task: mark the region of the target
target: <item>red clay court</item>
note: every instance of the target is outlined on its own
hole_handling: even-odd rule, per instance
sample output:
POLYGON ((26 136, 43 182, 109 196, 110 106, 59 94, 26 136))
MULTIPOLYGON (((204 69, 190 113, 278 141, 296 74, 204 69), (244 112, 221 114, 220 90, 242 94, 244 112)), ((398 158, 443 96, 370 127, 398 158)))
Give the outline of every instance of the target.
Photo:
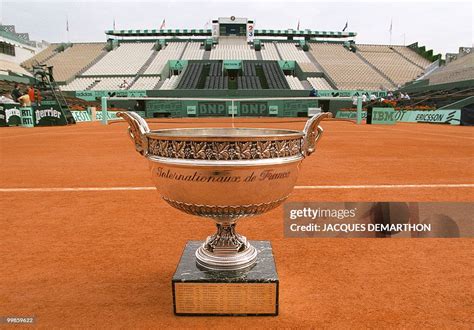
MULTIPOLYGON (((182 214, 162 201, 152 185, 147 163, 134 149, 126 132, 126 123, 118 122, 107 126, 96 123, 82 123, 71 127, 11 128, 1 130, 1 197, 2 221, 0 246, 3 253, 0 288, 0 315, 36 316, 36 325, 42 328, 60 327, 149 328, 178 327, 293 327, 396 327, 470 328, 473 323, 473 239, 289 239, 283 237, 283 212, 282 206, 262 216, 239 221, 239 231, 252 240, 271 240, 280 279, 280 315, 276 317, 234 317, 224 322, 222 317, 175 317, 172 308, 171 279, 187 240, 202 240, 214 230, 213 222, 182 214)), ((304 162, 297 186, 289 201, 474 201, 474 134, 470 127, 399 123, 393 126, 356 125, 350 122, 330 120, 322 123, 325 133, 316 153, 304 162)), ((230 126, 230 119, 151 119, 150 129, 177 127, 230 126)), ((239 119, 236 127, 271 127, 302 129, 305 121, 294 119, 239 119)))

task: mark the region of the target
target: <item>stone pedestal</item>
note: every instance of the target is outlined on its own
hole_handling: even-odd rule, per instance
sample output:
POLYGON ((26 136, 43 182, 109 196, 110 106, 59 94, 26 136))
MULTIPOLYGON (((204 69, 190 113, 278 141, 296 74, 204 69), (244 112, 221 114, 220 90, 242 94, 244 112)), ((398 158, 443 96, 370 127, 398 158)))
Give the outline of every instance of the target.
POLYGON ((251 316, 263 315, 274 316, 278 315, 278 301, 279 281, 276 269, 270 241, 253 241, 249 242, 258 250, 257 263, 248 269, 237 271, 212 271, 200 268, 196 263, 195 251, 202 245, 203 241, 189 241, 184 250, 178 266, 172 280, 173 299, 174 311, 176 315, 198 316, 202 315, 251 316))

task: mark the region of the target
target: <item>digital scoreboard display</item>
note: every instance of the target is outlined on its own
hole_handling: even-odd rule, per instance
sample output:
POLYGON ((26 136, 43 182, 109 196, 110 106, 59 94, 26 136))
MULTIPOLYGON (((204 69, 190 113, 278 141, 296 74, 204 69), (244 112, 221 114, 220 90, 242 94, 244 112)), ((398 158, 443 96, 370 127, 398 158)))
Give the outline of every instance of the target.
POLYGON ((219 31, 221 36, 246 36, 246 24, 230 24, 220 23, 219 27, 221 27, 219 31))

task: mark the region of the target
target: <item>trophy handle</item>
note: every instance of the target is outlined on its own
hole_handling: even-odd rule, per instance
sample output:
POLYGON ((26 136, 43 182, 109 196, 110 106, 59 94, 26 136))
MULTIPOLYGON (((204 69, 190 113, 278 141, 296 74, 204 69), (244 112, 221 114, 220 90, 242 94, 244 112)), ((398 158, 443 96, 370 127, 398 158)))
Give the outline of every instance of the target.
POLYGON ((128 122, 129 126, 128 131, 130 137, 134 143, 137 152, 144 156, 148 155, 148 140, 145 134, 151 131, 150 130, 145 120, 136 113, 134 112, 128 111, 126 112, 118 112, 117 116, 122 118, 128 122))
POLYGON ((311 155, 315 150, 316 145, 321 137, 323 133, 323 128, 318 124, 325 118, 331 118, 332 114, 328 112, 324 113, 320 113, 315 115, 308 120, 304 128, 304 145, 303 149, 305 153, 305 157, 311 155))

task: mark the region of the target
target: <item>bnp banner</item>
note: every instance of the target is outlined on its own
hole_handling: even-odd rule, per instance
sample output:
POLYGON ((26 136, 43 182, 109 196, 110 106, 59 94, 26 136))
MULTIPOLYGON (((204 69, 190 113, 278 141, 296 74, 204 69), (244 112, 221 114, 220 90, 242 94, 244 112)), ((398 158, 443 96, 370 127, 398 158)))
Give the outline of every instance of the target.
POLYGON ((350 97, 366 95, 368 97, 370 97, 370 95, 374 95, 378 98, 382 97, 386 97, 387 93, 386 91, 380 91, 358 90, 318 90, 318 96, 321 97, 350 97))
POLYGON ((104 97, 146 97, 146 90, 126 90, 104 91, 96 91, 86 90, 84 91, 76 91, 75 96, 84 100, 89 101, 94 101, 99 98, 104 97))
MULTIPOLYGON (((393 118, 398 122, 403 122, 434 123, 456 125, 460 125, 461 113, 460 109, 455 109, 451 110, 447 109, 442 109, 438 110, 398 110, 394 111, 393 118)), ((336 114, 336 118, 340 118, 347 119, 356 120, 357 116, 356 111, 338 111, 336 114)), ((365 119, 367 115, 364 110, 362 114, 363 119, 365 119)))

